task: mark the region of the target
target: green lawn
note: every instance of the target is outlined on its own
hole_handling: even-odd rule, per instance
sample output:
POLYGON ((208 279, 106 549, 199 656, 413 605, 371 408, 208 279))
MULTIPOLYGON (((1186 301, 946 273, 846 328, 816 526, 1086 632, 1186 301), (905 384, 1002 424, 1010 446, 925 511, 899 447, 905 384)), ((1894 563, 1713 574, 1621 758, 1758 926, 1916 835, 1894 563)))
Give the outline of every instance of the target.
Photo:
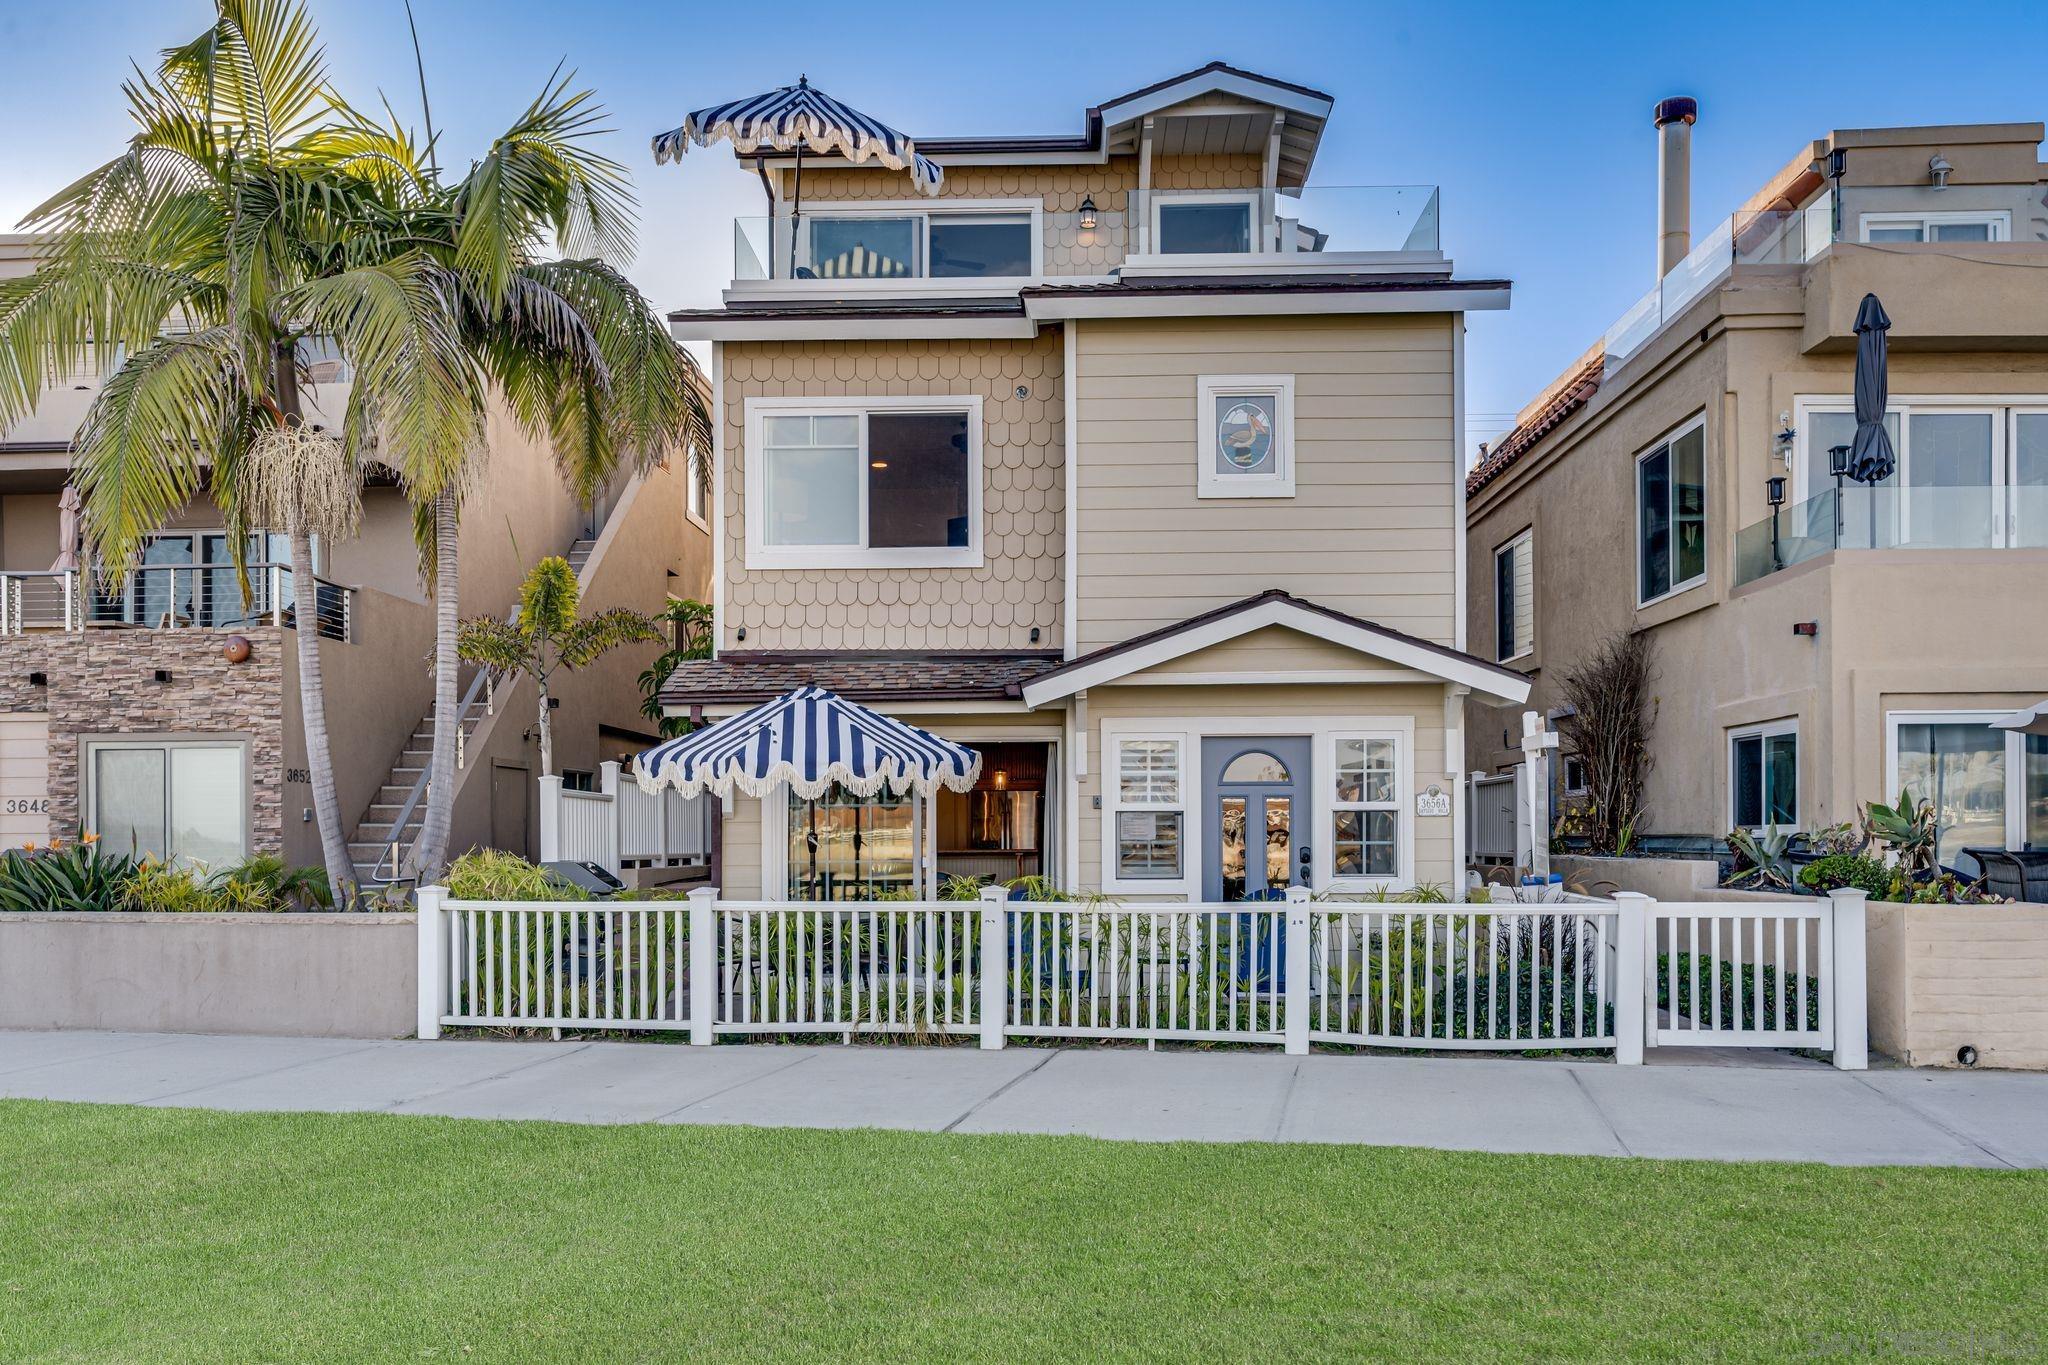
POLYGON ((369 1116, 273 1116, 0 1102, 0 1359, 653 1359, 657 1358, 1198 1359, 1798 1356, 1922 1352, 2020 1357, 2048 1354, 2048 1174, 1532 1158, 1312 1146, 1126 1145, 1079 1139, 526 1124, 369 1116))

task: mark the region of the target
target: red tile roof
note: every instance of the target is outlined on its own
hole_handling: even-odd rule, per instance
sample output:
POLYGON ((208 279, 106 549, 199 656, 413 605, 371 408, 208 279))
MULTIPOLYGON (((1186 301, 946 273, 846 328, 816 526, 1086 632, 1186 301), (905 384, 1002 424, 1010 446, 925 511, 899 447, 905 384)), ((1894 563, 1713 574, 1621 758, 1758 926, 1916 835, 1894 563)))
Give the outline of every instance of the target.
POLYGON ((1467 475, 1466 490, 1469 497, 1500 476, 1544 436, 1585 405, 1599 389, 1604 366, 1604 348, 1596 346, 1522 413, 1516 426, 1491 448, 1467 475))

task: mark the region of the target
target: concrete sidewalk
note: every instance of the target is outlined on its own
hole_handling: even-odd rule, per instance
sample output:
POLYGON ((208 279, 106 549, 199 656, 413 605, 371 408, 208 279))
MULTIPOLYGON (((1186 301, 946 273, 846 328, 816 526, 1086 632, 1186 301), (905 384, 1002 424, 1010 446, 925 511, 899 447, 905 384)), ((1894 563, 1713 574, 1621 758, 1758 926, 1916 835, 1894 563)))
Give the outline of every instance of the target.
POLYGON ((0 1097, 256 1110, 369 1111, 601 1123, 660 1122, 1072 1134, 1127 1140, 1308 1141, 1532 1153, 2048 1168, 2048 1074, 1893 1070, 1847 1073, 1812 1064, 1741 1066, 1682 1063, 1625 1068, 1599 1062, 1012 1047, 1001 1051, 899 1047, 690 1046, 616 1042, 388 1041, 61 1032, 0 1032, 0 1097))

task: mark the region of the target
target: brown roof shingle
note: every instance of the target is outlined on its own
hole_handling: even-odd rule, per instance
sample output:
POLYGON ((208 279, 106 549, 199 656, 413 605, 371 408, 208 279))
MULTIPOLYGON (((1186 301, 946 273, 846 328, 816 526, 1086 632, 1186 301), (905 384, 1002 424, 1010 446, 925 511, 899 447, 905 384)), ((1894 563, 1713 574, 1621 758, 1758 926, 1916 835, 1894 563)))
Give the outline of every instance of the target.
POLYGON ((666 707, 762 702, 804 685, 820 685, 851 700, 871 703, 940 700, 1004 700, 1020 698, 1023 682, 1060 664, 1058 653, 1013 654, 989 652, 942 654, 882 651, 727 651, 716 659, 683 662, 664 684, 659 698, 666 707))

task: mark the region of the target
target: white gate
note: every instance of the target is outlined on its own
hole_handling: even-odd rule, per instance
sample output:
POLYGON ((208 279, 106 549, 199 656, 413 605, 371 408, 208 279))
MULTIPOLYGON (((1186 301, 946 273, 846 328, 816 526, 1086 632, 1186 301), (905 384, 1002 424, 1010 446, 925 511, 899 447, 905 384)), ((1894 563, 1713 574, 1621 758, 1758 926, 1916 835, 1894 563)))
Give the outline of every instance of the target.
POLYGON ((1865 1017, 1865 917, 1860 894, 1773 902, 1646 903, 1644 984, 1649 1040, 1655 1046, 1770 1047, 1862 1052, 1868 1044, 1859 1022, 1865 1017))
POLYGON ((1471 818, 1471 855, 1475 861, 1499 862, 1515 869, 1529 864, 1526 803, 1520 797, 1522 773, 1518 770, 1495 777, 1471 779, 1470 786, 1471 818))

